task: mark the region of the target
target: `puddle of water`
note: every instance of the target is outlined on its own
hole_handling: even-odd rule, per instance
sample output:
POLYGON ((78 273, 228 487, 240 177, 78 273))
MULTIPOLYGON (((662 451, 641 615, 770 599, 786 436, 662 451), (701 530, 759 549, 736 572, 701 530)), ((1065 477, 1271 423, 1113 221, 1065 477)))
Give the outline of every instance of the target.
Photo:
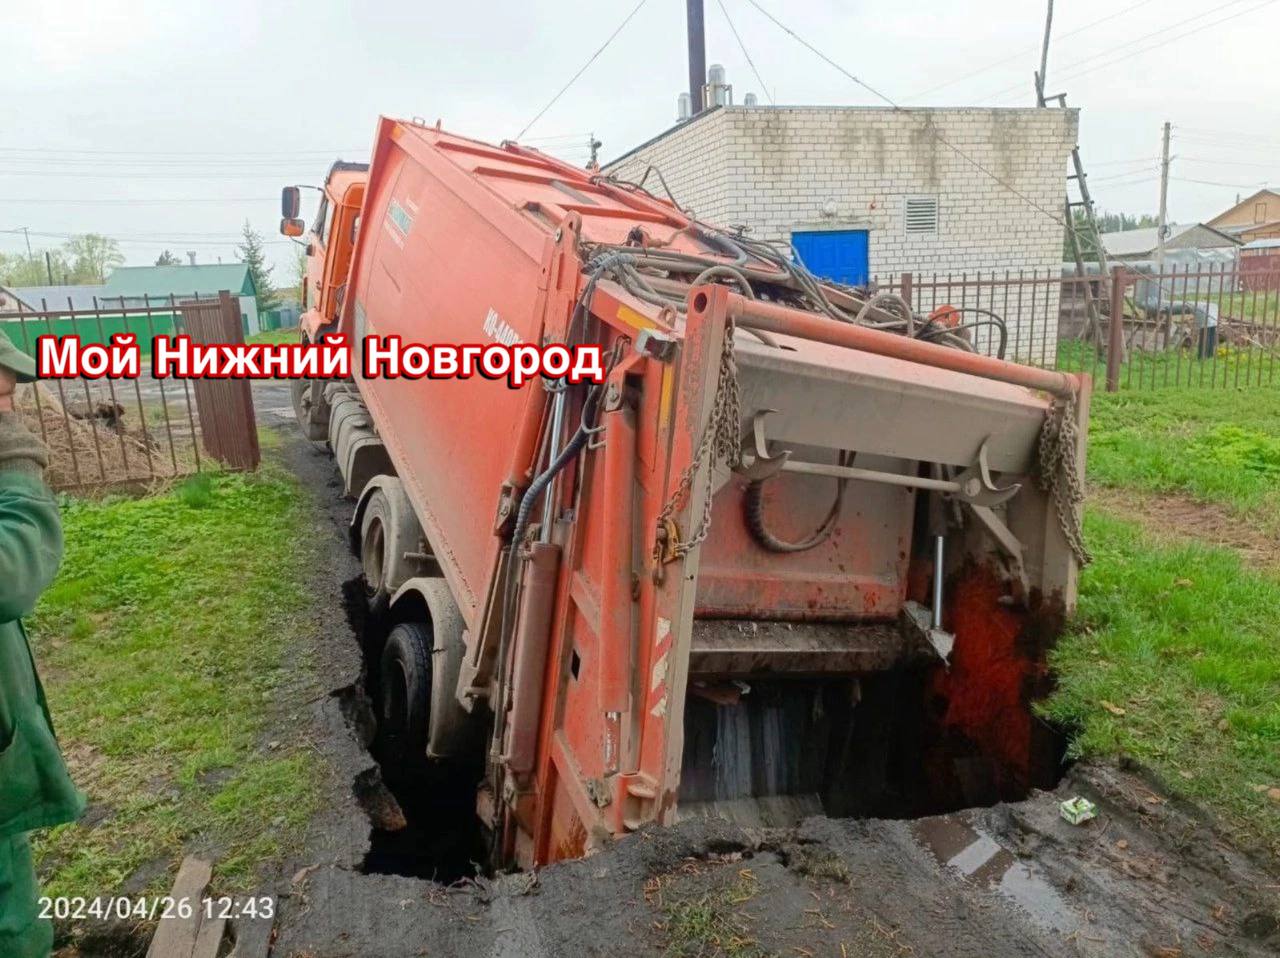
POLYGON ((1081 921, 1062 895, 1050 884, 1034 865, 1022 861, 988 834, 952 816, 944 816, 913 821, 910 833, 943 867, 958 873, 975 886, 994 891, 1013 903, 1041 926, 1066 934, 1080 930, 1081 921))

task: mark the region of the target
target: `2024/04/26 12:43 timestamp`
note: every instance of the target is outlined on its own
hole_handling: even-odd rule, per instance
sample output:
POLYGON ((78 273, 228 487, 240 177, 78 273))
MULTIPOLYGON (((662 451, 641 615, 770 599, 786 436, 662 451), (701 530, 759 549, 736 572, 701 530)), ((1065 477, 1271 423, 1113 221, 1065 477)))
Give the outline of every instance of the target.
POLYGON ((76 921, 83 920, 142 919, 155 921, 170 918, 188 919, 197 915, 206 920, 231 919, 272 919, 275 914, 275 901, 271 895, 238 898, 228 896, 195 898, 166 896, 112 897, 42 897, 39 901, 41 918, 76 921))

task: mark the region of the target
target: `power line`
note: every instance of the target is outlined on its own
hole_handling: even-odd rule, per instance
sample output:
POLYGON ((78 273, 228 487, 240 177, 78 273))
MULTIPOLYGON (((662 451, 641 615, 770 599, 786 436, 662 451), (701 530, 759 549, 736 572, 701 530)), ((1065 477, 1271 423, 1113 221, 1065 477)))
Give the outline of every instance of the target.
POLYGON ((739 33, 722 0, 716 0, 728 24, 731 31, 759 84, 772 105, 775 101, 746 47, 739 33))
POLYGON ((368 147, 341 149, 326 148, 281 150, 185 151, 142 149, 133 150, 91 149, 64 147, 36 146, 2 146, 0 152, 17 152, 60 153, 94 155, 126 155, 205 156, 296 156, 312 154, 325 154, 366 151, 368 147))
POLYGON ((1261 163, 1213 158, 1203 158, 1192 156, 1178 155, 1179 160, 1192 163, 1250 167, 1270 169, 1280 169, 1280 162, 1261 163))
POLYGON ((0 198, 0 203, 34 205, 52 205, 56 204, 79 205, 114 205, 118 204, 139 205, 163 205, 201 203, 272 202, 278 201, 279 196, 259 197, 206 197, 154 198, 69 198, 64 197, 54 198, 0 198))
POLYGON ((1268 184, 1265 180, 1247 184, 1233 183, 1225 183, 1217 181, 1213 181, 1181 177, 1171 177, 1180 182, 1231 188, 1236 189, 1256 189, 1263 188, 1268 184))
MULTIPOLYGON (((932 93, 986 72, 997 67, 1022 58, 1028 53, 1036 52, 1039 47, 1031 47, 1022 50, 1015 54, 990 63, 973 71, 948 80, 908 97, 907 101, 916 101, 932 93)), ((1156 0, 1138 0, 1140 1, 1061 35, 1059 42, 1151 3, 1156 0)))
POLYGON ((645 4, 647 0, 640 0, 637 4, 605 41, 570 79, 532 119, 528 122, 515 138, 518 142, 528 131, 559 99, 595 61, 621 32, 645 4))
POLYGON ((1216 140, 1224 137, 1232 140, 1247 141, 1253 140, 1262 144, 1280 146, 1280 140, 1263 133, 1239 131, 1228 131, 1193 127, 1179 126, 1180 135, 1184 136, 1189 135, 1199 138, 1210 138, 1216 140))
MULTIPOLYGON (((1062 217, 1050 211, 991 171, 967 153, 950 142, 933 126, 925 126, 931 135, 940 143, 958 155, 976 169, 1006 190, 1066 229, 1067 224, 1062 217)), ((870 92, 898 112, 909 112, 884 94, 856 76, 801 37, 766 10, 755 0, 747 0, 762 14, 807 49, 852 81, 870 92)))
MULTIPOLYGON (((91 230, 78 233, 67 233, 31 230, 29 234, 42 238, 66 240, 75 239, 90 233, 125 244, 157 246, 167 244, 182 244, 201 247, 240 247, 244 241, 219 241, 192 239, 167 235, 148 238, 141 238, 134 236, 121 236, 97 232, 91 230)), ((291 240, 274 241, 264 240, 262 245, 293 245, 291 240)), ((2 235, 22 235, 24 231, 20 229, 0 230, 2 235)))
POLYGON ((1213 27, 1257 11, 1277 1, 1275 0, 1265 0, 1257 5, 1221 18, 1206 24, 1199 25, 1195 28, 1139 50, 1126 53, 1115 59, 1090 67, 1086 70, 1070 73, 1062 79, 1069 80, 1118 64, 1134 57, 1142 55, 1181 39, 1193 36, 1213 27))
POLYGON ((1089 176, 1089 183, 1100 183, 1113 181, 1141 175, 1145 177, 1151 172, 1149 168, 1144 170, 1131 170, 1104 176, 1089 176))
POLYGON ((125 171, 109 172, 90 170, 83 171, 73 170, 23 170, 0 169, 0 176, 75 177, 117 179, 169 179, 206 180, 223 179, 229 180, 266 179, 277 180, 283 173, 261 172, 240 174, 228 173, 178 173, 156 172, 129 172, 125 171))
MULTIPOLYGON (((1137 44, 1225 9, 1248 0, 1229 0, 1227 2, 1128 41, 1122 44, 1098 52, 1075 62, 1064 68, 1068 73, 1083 65, 1131 47, 1137 44)), ((1017 83, 985 95, 979 99, 993 99, 1002 97, 1011 92, 1025 89, 1025 83, 1017 83)), ((1099 69, 1109 63, 1100 65, 1080 74, 1071 74, 1060 79, 1068 79, 1094 69, 1099 69)), ((1179 38, 1175 37, 1149 48, 1153 49, 1179 38)))
POLYGON ((1153 163, 1158 162, 1158 157, 1144 157, 1125 160, 1116 160, 1091 162, 1091 166, 1097 167, 1104 166, 1129 165, 1135 165, 1143 163, 1153 163))

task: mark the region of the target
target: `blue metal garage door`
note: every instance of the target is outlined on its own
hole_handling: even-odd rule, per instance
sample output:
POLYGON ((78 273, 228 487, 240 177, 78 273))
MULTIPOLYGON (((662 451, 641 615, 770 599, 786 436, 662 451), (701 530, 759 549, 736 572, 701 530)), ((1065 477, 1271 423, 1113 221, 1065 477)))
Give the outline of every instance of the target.
POLYGON ((798 231, 792 233, 792 243, 800 260, 810 271, 818 276, 853 285, 865 284, 869 275, 869 251, 868 232, 864 230, 836 230, 832 231, 798 231))

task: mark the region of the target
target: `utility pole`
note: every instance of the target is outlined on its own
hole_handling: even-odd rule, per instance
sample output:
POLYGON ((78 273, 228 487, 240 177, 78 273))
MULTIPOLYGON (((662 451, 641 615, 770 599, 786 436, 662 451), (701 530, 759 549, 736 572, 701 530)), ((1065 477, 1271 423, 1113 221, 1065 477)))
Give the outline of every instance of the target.
POLYGON ((29 228, 25 226, 21 227, 26 241, 26 245, 28 258, 32 257, 32 252, 29 235, 29 228))
POLYGON ((1053 0, 1047 0, 1047 12, 1039 71, 1036 75, 1037 106, 1045 107, 1045 85, 1047 73, 1047 61, 1050 41, 1053 12, 1053 0))
POLYGON ((49 286, 54 286, 54 280, 52 271, 51 256, 50 252, 46 248, 45 253, 46 269, 49 286))
POLYGON ((1167 195, 1170 166, 1170 142, 1171 124, 1167 120, 1163 125, 1161 177, 1156 257, 1156 270, 1157 274, 1163 273, 1167 228, 1167 195))
POLYGON ((686 0, 687 12, 689 89, 691 104, 691 116, 696 116, 704 109, 703 90, 706 80, 704 15, 703 0, 686 0))

